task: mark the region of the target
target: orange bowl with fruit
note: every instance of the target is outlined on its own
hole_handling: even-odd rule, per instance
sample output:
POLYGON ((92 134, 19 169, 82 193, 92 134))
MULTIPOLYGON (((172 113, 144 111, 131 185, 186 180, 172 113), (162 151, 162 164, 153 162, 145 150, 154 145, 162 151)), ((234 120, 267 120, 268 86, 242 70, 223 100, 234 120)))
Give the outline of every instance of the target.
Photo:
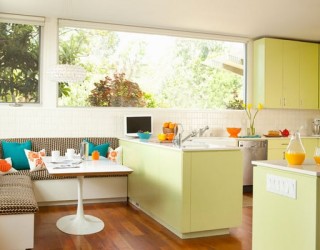
POLYGON ((172 122, 164 122, 163 125, 163 133, 166 134, 170 133, 174 133, 174 130, 176 126, 176 124, 172 122))

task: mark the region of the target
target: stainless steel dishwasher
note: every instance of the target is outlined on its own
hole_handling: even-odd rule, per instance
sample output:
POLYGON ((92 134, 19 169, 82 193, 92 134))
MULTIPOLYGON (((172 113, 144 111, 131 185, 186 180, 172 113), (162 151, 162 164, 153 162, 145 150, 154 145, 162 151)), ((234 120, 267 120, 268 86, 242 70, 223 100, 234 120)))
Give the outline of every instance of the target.
POLYGON ((253 178, 253 166, 251 162, 251 161, 256 160, 267 160, 267 153, 268 141, 265 139, 249 139, 245 140, 239 140, 238 142, 238 146, 240 147, 243 154, 243 191, 246 192, 252 192, 253 178))

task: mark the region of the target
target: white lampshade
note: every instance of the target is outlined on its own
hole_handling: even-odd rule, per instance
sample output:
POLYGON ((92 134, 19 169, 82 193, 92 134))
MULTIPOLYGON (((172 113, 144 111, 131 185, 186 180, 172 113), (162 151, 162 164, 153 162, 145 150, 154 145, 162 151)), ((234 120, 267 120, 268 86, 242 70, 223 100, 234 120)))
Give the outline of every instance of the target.
POLYGON ((86 76, 86 72, 84 68, 78 65, 61 64, 55 66, 51 68, 48 72, 50 79, 50 80, 58 82, 79 82, 84 80, 86 76))

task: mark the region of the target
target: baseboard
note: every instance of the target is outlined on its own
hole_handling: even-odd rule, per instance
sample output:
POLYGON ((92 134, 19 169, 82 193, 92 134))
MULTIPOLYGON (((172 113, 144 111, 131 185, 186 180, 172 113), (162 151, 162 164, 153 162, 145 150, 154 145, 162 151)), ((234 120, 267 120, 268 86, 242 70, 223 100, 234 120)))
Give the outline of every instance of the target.
MULTIPOLYGON (((121 197, 117 198, 113 198, 101 199, 97 199, 83 200, 83 204, 103 203, 120 202, 127 202, 127 197, 121 197)), ((66 201, 56 201, 42 202, 38 202, 38 206, 51 206, 70 205, 75 205, 77 204, 77 200, 70 200, 66 201)))
POLYGON ((243 186, 243 193, 252 193, 253 191, 253 185, 245 185, 247 186, 243 186))

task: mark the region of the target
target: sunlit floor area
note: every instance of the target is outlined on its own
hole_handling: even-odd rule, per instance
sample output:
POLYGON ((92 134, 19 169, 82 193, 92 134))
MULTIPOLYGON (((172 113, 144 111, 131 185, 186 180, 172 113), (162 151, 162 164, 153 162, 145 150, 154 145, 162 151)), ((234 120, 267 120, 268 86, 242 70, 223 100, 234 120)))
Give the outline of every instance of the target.
POLYGON ((194 239, 188 239, 182 240, 138 209, 131 205, 126 203, 117 203, 89 204, 84 206, 86 213, 100 218, 104 221, 105 225, 104 229, 100 232, 94 234, 82 236, 69 235, 60 231, 56 226, 56 221, 61 217, 75 212, 76 205, 59 206, 41 207, 35 218, 35 250, 52 249, 66 249, 70 250, 75 249, 90 250, 103 249, 118 250, 137 249, 141 250, 164 249, 195 249, 199 250, 203 249, 218 250, 251 250, 252 226, 252 194, 244 194, 243 222, 240 227, 231 229, 229 235, 207 237, 194 239))

